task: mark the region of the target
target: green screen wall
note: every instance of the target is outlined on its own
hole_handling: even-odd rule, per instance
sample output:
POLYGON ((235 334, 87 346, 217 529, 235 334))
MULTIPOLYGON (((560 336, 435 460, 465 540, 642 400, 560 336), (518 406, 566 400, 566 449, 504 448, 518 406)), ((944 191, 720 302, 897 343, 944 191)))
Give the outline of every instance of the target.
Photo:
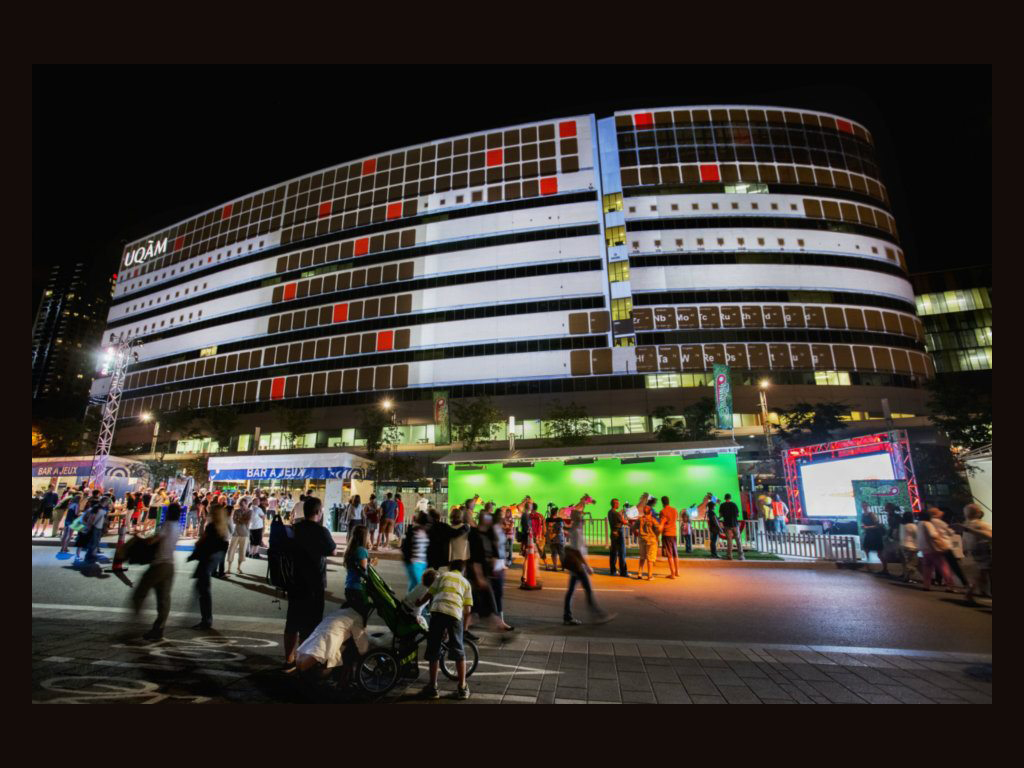
POLYGON ((720 499, 729 492, 738 503, 739 488, 735 454, 725 453, 712 458, 684 459, 678 456, 658 456, 651 462, 622 464, 619 459, 600 459, 591 464, 566 466, 560 461, 537 462, 532 468, 503 468, 500 463, 483 465, 485 469, 466 471, 448 467, 448 505, 457 505, 478 493, 484 501, 493 501, 500 505, 518 503, 528 493, 543 511, 549 501, 564 506, 575 504, 584 493, 589 493, 597 502, 587 510, 597 515, 606 512, 612 497, 635 504, 645 490, 660 497, 666 494, 677 509, 700 501, 709 490, 720 499))

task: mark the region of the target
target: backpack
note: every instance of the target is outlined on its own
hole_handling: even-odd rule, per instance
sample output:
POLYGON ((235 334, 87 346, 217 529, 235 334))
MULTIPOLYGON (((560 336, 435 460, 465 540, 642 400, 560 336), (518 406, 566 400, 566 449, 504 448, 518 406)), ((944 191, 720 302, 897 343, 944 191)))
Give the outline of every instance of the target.
POLYGON ((295 563, 293 545, 293 539, 288 529, 278 517, 271 525, 268 553, 268 563, 267 580, 269 584, 283 591, 289 591, 295 587, 295 563))

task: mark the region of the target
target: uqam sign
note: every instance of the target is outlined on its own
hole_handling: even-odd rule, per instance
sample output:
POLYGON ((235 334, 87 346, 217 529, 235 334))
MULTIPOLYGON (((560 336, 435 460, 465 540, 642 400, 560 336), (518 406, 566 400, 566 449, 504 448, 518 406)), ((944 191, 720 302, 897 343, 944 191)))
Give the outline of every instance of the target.
POLYGON ((133 249, 126 250, 123 260, 123 267, 130 267, 133 265, 140 265, 151 258, 165 254, 167 251, 167 244, 168 238, 164 237, 161 241, 148 240, 146 245, 133 249))

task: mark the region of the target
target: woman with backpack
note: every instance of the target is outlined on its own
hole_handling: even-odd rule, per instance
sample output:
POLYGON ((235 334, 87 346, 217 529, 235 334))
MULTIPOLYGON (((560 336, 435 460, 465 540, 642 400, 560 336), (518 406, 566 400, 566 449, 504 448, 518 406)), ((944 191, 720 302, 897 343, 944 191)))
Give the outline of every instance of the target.
POLYGON ((193 629, 212 629, 212 602, 211 579, 222 563, 229 545, 229 530, 226 507, 223 503, 216 503, 211 506, 207 515, 206 524, 189 559, 198 561, 194 575, 202 620, 193 629))
POLYGON ((233 527, 229 546, 226 558, 226 569, 230 571, 232 561, 237 553, 237 561, 236 574, 242 575, 241 566, 246 556, 246 549, 249 544, 249 525, 251 518, 251 513, 249 509, 249 498, 243 498, 239 502, 237 507, 232 514, 233 527))

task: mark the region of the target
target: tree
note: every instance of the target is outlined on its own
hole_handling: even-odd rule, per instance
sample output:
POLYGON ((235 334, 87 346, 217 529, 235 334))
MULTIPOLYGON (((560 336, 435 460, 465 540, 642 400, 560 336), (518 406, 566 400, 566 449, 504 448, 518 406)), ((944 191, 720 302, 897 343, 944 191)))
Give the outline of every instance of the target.
POLYGON ((312 425, 312 412, 308 409, 290 407, 286 405, 280 405, 275 408, 276 420, 282 431, 290 436, 290 445, 294 446, 296 438, 309 432, 312 425))
POLYGON ((455 400, 451 406, 451 417, 456 439, 462 442, 463 450, 472 451, 482 442, 494 439, 499 429, 499 423, 505 420, 502 412, 493 405, 488 397, 475 398, 477 399, 455 400))
POLYGON ((377 455, 375 461, 375 479, 377 483, 392 481, 417 480, 422 476, 417 462, 413 457, 400 454, 395 452, 390 448, 377 455))
POLYGON ((927 406, 931 412, 930 421, 942 430, 953 444, 970 450, 992 443, 992 392, 960 381, 955 381, 939 376, 927 385, 930 395, 927 406))
POLYGON ((692 404, 685 407, 682 411, 685 426, 682 431, 681 440, 687 442, 696 442, 714 439, 716 435, 716 412, 715 401, 709 397, 704 397, 692 404))
POLYGON ((400 442, 400 434, 398 428, 393 424, 391 413, 377 406, 365 406, 360 409, 361 419, 360 429, 366 440, 366 452, 372 460, 382 448, 389 450, 400 442))
POLYGON ((186 410, 169 411, 157 414, 155 418, 160 423, 162 432, 168 436, 175 435, 180 439, 195 439, 203 436, 196 423, 197 419, 194 411, 186 410))
POLYGON ((203 456, 199 456, 181 462, 180 467, 195 479, 196 489, 208 485, 209 479, 208 462, 207 458, 203 456))
POLYGON ((220 451, 230 450, 230 443, 237 429, 239 420, 237 412, 234 408, 223 407, 210 410, 204 415, 203 422, 209 431, 212 438, 217 441, 220 451))
POLYGON ((654 433, 658 440, 664 442, 679 442, 684 440, 685 426, 682 417, 675 415, 675 408, 669 405, 656 407, 651 414, 652 417, 662 419, 662 423, 654 433))
POLYGON ((161 482, 176 477, 180 471, 181 465, 176 463, 164 461, 162 457, 155 459, 141 460, 139 463, 144 466, 148 479, 148 486, 155 487, 161 482))
POLYGON ((845 430, 846 424, 842 417, 849 413, 849 405, 835 402, 821 402, 813 404, 802 402, 795 404, 792 408, 779 411, 781 425, 778 429, 779 435, 790 445, 819 443, 830 441, 834 432, 845 430))
POLYGON ((91 453, 83 437, 85 430, 82 420, 72 417, 45 417, 37 420, 33 430, 33 457, 78 455, 82 453, 91 453))
POLYGON ((586 408, 573 402, 563 405, 556 399, 552 404, 544 418, 544 426, 551 445, 573 446, 586 444, 593 433, 593 426, 586 408))

